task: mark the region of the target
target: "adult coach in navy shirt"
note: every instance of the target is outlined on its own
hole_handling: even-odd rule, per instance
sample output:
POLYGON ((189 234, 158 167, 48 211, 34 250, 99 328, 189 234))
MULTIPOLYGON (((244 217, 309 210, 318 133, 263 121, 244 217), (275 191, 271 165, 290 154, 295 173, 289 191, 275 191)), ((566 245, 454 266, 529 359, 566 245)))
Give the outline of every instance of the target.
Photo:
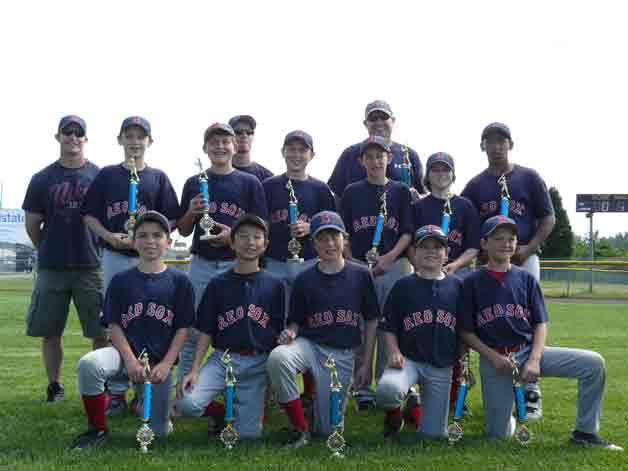
POLYGON ((60 382, 60 372, 63 360, 62 336, 66 325, 70 300, 74 301, 81 323, 84 336, 92 339, 94 349, 106 346, 106 340, 99 319, 102 306, 102 277, 96 237, 83 222, 80 209, 85 193, 99 171, 98 167, 84 157, 84 146, 87 141, 85 120, 77 116, 65 116, 60 121, 55 139, 60 143, 60 158, 33 176, 29 184, 22 207, 26 213, 26 230, 38 254, 38 276, 33 292, 27 318, 27 336, 42 337, 42 354, 48 377, 47 402, 55 402, 64 398, 64 389, 60 382))
POLYGON ((241 171, 254 175, 261 182, 274 175, 272 172, 257 162, 252 161, 251 154, 256 126, 256 121, 251 115, 238 115, 233 117, 229 121, 229 125, 233 128, 236 138, 236 152, 233 157, 233 167, 241 171))
MULTIPOLYGON (((391 136, 395 121, 395 117, 389 104, 382 100, 376 100, 366 105, 364 124, 370 137, 381 136, 391 148, 392 158, 387 167, 387 176, 393 180, 402 181, 403 146, 393 141, 391 136)), ((345 188, 350 184, 366 178, 366 171, 360 162, 361 150, 361 143, 357 143, 345 149, 339 158, 329 180, 328 184, 338 199, 342 198, 345 188)), ((412 183, 411 187, 415 197, 425 192, 423 185, 423 170, 419 156, 413 149, 408 148, 411 169, 412 183)))

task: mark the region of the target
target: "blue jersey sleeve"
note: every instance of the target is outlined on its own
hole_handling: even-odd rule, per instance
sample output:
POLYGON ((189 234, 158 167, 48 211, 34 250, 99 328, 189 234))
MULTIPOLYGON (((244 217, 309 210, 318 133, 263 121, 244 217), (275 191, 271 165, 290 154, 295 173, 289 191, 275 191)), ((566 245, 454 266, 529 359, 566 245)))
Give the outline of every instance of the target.
POLYGON ((214 283, 210 281, 205 290, 201 298, 201 300, 196 312, 196 328, 207 335, 212 335, 216 333, 217 327, 217 321, 216 294, 214 288, 214 283))
POLYGON ((385 302, 383 314, 377 327, 382 331, 391 333, 398 337, 399 333, 398 324, 398 315, 397 317, 398 309, 397 303, 398 289, 398 281, 393 287, 385 302))
POLYGON ((182 274, 179 278, 176 294, 174 327, 175 329, 186 328, 193 326, 195 322, 195 312, 194 308, 195 304, 195 296, 193 286, 188 277, 182 274))
POLYGON ((460 300, 461 307, 457 321, 458 322, 459 330, 463 330, 469 332, 475 332, 475 328, 474 317, 476 309, 475 302, 475 296, 473 282, 473 277, 467 277, 463 283, 461 301, 460 300))
POLYGON ((328 186, 323 184, 319 193, 318 210, 321 211, 327 210, 336 212, 338 208, 336 208, 336 204, 331 190, 328 186))
POLYGON ((328 184, 331 189, 336 195, 341 196, 349 182, 347 181, 346 174, 346 165, 347 156, 351 155, 348 148, 343 151, 343 152, 337 161, 331 176, 328 181, 328 184))
POLYGON ((544 299, 540 285, 532 276, 529 276, 528 289, 529 301, 528 301, 531 311, 531 325, 534 326, 537 324, 548 322, 548 315, 544 299))
POLYGON ((104 197, 105 193, 103 171, 99 172, 87 191, 81 206, 81 215, 89 215, 97 219, 104 224, 106 203, 104 197))
POLYGON ((347 192, 344 192, 340 201, 340 214, 343 220, 347 232, 350 236, 354 234, 353 226, 352 222, 351 199, 351 191, 347 192))
POLYGON ((168 177, 165 173, 162 173, 160 181, 158 202, 156 210, 160 212, 168 218, 168 220, 176 220, 179 216, 180 207, 176 193, 168 177))
POLYGON ((480 249, 480 240, 481 236, 480 219, 479 214, 476 208, 469 200, 465 198, 466 206, 466 212, 464 233, 465 249, 471 248, 480 249))
POLYGON ((196 185, 194 185, 194 177, 190 177, 185 183, 182 191, 181 202, 179 208, 178 219, 184 216, 188 210, 190 202, 198 193, 198 189, 196 185))
POLYGON ((287 324, 295 323, 300 326, 304 326, 306 307, 306 299, 304 291, 303 283, 299 282, 299 278, 296 279, 290 298, 289 315, 288 314, 287 324))
POLYGON ((257 215, 264 220, 268 220, 268 207, 266 203, 266 198, 265 194, 264 189, 260 181, 256 179, 253 185, 251 195, 251 201, 249 202, 250 212, 257 215))
POLYGON ((418 192, 422 194, 426 193, 423 183, 423 167, 417 152, 412 149, 409 149, 409 157, 411 162, 413 174, 413 186, 418 192))
POLYGON ((101 320, 101 324, 105 327, 112 324, 122 325, 122 315, 125 310, 125 306, 120 302, 126 297, 123 295, 124 283, 121 283, 121 279, 120 274, 115 274, 109 285, 105 295, 101 320))
POLYGON ((40 174, 36 174, 31 180, 28 186, 22 208, 25 211, 44 215, 46 212, 46 206, 44 200, 44 196, 48 190, 46 186, 43 182, 40 174))
POLYGON ((542 178, 534 171, 531 184, 532 190, 533 208, 532 208, 535 218, 540 219, 550 215, 554 214, 554 210, 550 195, 546 185, 542 178))
POLYGON ((400 203, 399 214, 400 218, 399 225, 400 223, 399 232, 401 234, 413 234, 415 224, 412 203, 412 199, 410 191, 406 186, 401 187, 399 205, 400 203))
POLYGON ((363 291, 363 298, 361 311, 365 320, 379 319, 381 315, 375 288, 373 276, 370 271, 366 270, 364 272, 365 279, 363 291))

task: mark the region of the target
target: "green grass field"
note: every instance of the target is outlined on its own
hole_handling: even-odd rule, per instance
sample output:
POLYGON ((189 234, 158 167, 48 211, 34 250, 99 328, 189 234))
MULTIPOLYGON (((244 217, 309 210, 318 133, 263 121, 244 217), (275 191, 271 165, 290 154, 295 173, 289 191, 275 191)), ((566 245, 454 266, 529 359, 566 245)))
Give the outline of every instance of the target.
MULTIPOLYGON (((0 278, 0 323, 3 358, 0 397, 0 470, 85 470, 112 469, 116 471, 154 469, 318 469, 453 469, 511 470, 520 469, 574 470, 579 469, 628 469, 628 455, 596 450, 587 450, 568 444, 568 435, 575 417, 576 385, 575 381, 546 379, 542 381, 545 417, 542 422, 530 426, 535 438, 526 448, 514 442, 491 442, 482 437, 483 414, 481 408, 479 386, 470 393, 470 405, 475 415, 464 420, 465 438, 453 448, 444 443, 421 443, 415 441, 412 433, 406 428, 400 444, 383 443, 381 437, 383 412, 359 413, 351 406, 346 419, 346 438, 350 445, 345 460, 332 460, 323 442, 314 442, 309 448, 293 451, 282 450, 280 444, 285 436, 286 418, 273 408, 266 429, 266 439, 259 443, 240 443, 233 452, 226 452, 220 443, 207 441, 205 420, 178 420, 175 425, 175 432, 166 443, 155 443, 149 455, 140 455, 135 447, 134 436, 139 420, 129 416, 109 421, 113 436, 105 449, 89 452, 77 453, 66 450, 73 437, 84 430, 86 425, 81 403, 77 393, 75 367, 77 360, 89 347, 89 342, 81 336, 78 322, 73 312, 66 332, 63 380, 66 386, 66 401, 53 405, 43 403, 46 381, 40 355, 39 340, 24 336, 24 316, 30 297, 30 280, 0 278)), ((624 446, 628 445, 628 370, 626 362, 626 332, 628 328, 628 307, 624 305, 554 304, 549 305, 551 319, 549 344, 564 346, 580 346, 596 350, 606 356, 608 375, 601 434, 624 446)), ((477 356, 472 361, 477 368, 477 356)))

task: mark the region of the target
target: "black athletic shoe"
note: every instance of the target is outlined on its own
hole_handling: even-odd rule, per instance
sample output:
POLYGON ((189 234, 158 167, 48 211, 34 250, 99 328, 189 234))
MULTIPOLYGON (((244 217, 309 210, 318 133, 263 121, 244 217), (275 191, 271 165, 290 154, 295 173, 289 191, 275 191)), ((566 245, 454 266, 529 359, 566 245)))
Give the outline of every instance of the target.
POLYGON ((47 390, 47 402, 50 403, 58 402, 64 400, 64 386, 57 382, 53 382, 48 385, 47 390))
POLYGON ((91 429, 86 432, 78 436, 73 442, 70 448, 72 450, 80 450, 92 448, 100 448, 106 441, 108 437, 108 432, 105 430, 101 430, 91 429))
POLYGON ((389 439, 393 440, 398 438, 404 426, 404 419, 399 416, 392 418, 387 418, 384 422, 384 430, 383 435, 385 439, 389 439))
POLYGON ((285 448, 296 449, 301 448, 309 444, 310 440, 310 433, 306 431, 293 430, 290 437, 284 446, 285 448))
POLYGON ((611 443, 605 440, 596 434, 586 433, 578 431, 573 431, 571 434, 571 442, 580 445, 592 447, 596 448, 600 448, 608 450, 613 451, 623 452, 625 448, 611 443))

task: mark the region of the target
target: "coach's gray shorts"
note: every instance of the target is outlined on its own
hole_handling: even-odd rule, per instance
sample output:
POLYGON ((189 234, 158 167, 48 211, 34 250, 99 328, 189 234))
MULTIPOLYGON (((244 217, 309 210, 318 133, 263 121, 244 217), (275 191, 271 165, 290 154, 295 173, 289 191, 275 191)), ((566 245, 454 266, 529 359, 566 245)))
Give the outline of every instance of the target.
POLYGON ((98 268, 83 268, 81 269, 39 269, 38 274, 26 320, 27 328, 26 332, 28 336, 37 337, 61 337, 64 331, 69 311, 69 304, 72 299, 76 308, 84 336, 88 338, 95 338, 104 336, 103 328, 100 323, 100 316, 103 304, 102 283, 102 271, 98 268))

